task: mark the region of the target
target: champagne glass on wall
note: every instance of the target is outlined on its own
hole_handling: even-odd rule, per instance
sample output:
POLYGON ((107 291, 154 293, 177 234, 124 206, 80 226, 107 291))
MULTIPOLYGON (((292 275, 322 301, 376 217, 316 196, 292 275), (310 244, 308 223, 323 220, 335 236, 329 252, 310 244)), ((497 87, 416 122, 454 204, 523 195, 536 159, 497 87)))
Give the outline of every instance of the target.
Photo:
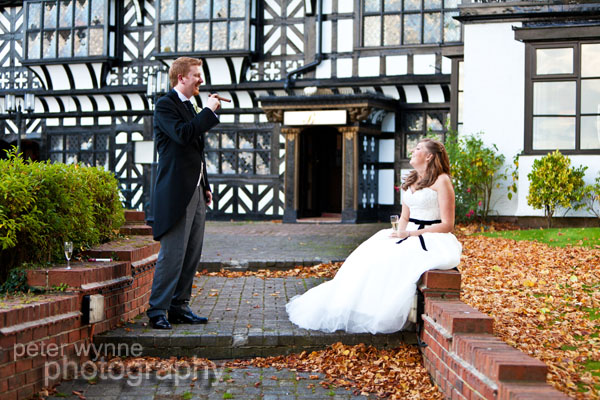
POLYGON ((73 250, 73 242, 69 241, 65 241, 64 244, 64 248, 65 256, 67 260, 67 265, 66 269, 71 269, 70 262, 73 250))

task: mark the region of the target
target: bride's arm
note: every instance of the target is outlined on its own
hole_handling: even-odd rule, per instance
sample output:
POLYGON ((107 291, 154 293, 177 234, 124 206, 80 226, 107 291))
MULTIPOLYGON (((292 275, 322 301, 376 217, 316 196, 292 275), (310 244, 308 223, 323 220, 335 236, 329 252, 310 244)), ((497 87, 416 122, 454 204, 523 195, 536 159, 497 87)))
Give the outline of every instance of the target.
POLYGON ((426 232, 449 233, 453 232, 455 219, 455 195, 450 176, 443 174, 438 177, 432 188, 437 191, 441 217, 441 223, 425 227, 425 228, 417 231, 413 235, 421 234, 426 232))

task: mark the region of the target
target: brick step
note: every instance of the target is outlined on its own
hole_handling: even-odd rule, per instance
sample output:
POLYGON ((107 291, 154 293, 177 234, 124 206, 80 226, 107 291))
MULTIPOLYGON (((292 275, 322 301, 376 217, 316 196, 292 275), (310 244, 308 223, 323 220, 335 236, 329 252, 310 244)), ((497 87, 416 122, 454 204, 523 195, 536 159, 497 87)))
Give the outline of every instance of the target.
POLYGON ((87 286, 96 284, 100 282, 108 282, 120 279, 125 277, 131 279, 131 264, 123 261, 114 261, 112 262, 75 262, 71 264, 71 269, 66 269, 64 266, 60 266, 46 269, 28 270, 27 275, 28 284, 33 287, 48 290, 56 289, 56 287, 62 287, 66 284, 69 290, 85 291, 90 290, 87 286))
POLYGON ((136 235, 125 238, 119 239, 99 245, 92 249, 82 253, 83 259, 92 258, 110 258, 121 261, 136 262, 147 258, 159 252, 160 247, 160 243, 151 239, 153 237, 136 235))
POLYGON ((141 224, 145 224, 145 214, 143 211, 131 210, 125 210, 124 212, 125 220, 127 225, 141 224))
MULTIPOLYGON (((71 313, 79 311, 78 299, 76 295, 66 295, 52 294, 50 295, 39 295, 34 297, 30 303, 24 304, 22 300, 15 300, 15 304, 9 304, 10 300, 5 301, 8 308, 0 310, 0 333, 4 334, 13 326, 41 320, 58 315, 71 313)), ((1 347, 5 347, 3 343, 1 347)))
POLYGON ((142 224, 125 224, 119 229, 119 233, 123 235, 152 235, 152 227, 148 225, 142 224))
POLYGON ((499 387, 498 400, 536 400, 540 399, 549 400, 563 400, 570 399, 570 397, 563 393, 544 383, 515 383, 512 382, 508 383, 502 383, 499 387))
POLYGON ((548 369, 545 363, 524 353, 517 349, 507 344, 500 339, 492 335, 455 335, 453 342, 453 350, 459 357, 473 365, 476 369, 497 382, 504 381, 516 381, 545 382, 548 369))
POLYGON ((493 318, 477 310, 458 300, 443 300, 431 299, 426 301, 425 310, 426 314, 445 329, 451 334, 460 333, 493 333, 493 318))
POLYGON ((436 297, 448 299, 458 299, 460 295, 461 281, 461 273, 453 268, 452 270, 431 270, 424 273, 419 281, 417 285, 419 289, 425 298, 432 297, 436 297))

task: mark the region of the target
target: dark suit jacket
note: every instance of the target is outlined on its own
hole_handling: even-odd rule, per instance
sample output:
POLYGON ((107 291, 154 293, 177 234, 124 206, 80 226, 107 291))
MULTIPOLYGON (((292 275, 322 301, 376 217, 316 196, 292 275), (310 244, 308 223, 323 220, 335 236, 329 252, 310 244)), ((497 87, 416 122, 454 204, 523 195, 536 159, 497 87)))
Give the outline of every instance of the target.
POLYGON ((197 185, 201 173, 205 190, 210 190, 204 158, 204 133, 219 123, 218 119, 211 109, 205 108, 194 117, 181 101, 175 91, 171 90, 168 94, 160 98, 156 103, 154 115, 154 132, 159 158, 157 175, 152 202, 154 214, 153 235, 155 240, 159 240, 178 220, 184 216, 186 207, 190 200, 197 185), (201 172, 201 164, 205 166, 201 172))

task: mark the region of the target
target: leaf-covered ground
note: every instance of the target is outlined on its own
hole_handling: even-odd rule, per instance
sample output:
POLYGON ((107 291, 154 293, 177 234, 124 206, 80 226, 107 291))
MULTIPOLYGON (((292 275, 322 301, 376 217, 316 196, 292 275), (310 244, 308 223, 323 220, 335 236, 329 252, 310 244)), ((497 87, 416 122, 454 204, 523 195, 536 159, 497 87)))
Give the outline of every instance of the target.
MULTIPOLYGON (((462 275, 462 301, 493 317, 495 333, 509 344, 546 363, 549 367, 548 381, 559 390, 575 398, 582 399, 600 398, 600 250, 581 247, 551 247, 543 243, 467 235, 475 230, 471 227, 463 227, 456 232, 463 245, 463 259, 460 268, 462 275)), ((292 269, 288 271, 249 271, 244 273, 223 271, 208 274, 233 277, 245 275, 268 277, 333 277, 339 267, 339 263, 292 269)), ((358 381, 353 384, 362 391, 382 386, 380 390, 390 393, 383 380, 376 387, 369 381, 358 381)), ((294 355, 270 361, 292 368, 299 362, 298 356, 294 355)), ((395 363, 414 350, 408 347, 393 354, 386 353, 395 363)), ((319 354, 317 358, 326 358, 335 362, 335 358, 319 354)), ((374 354, 378 354, 379 350, 368 348, 374 354)), ((431 396, 422 398, 437 398, 433 390, 431 396)))
MULTIPOLYGON (((457 235, 463 246, 463 257, 460 268, 462 275, 462 300, 494 318, 494 331, 507 343, 544 362, 549 366, 548 381, 559 390, 576 399, 600 399, 600 250, 580 247, 549 247, 543 243, 469 235, 474 228, 464 227, 457 230, 457 235)), ((351 388, 357 393, 371 394, 394 399, 443 399, 442 395, 431 382, 422 362, 419 350, 414 346, 405 346, 391 350, 380 350, 366 344, 350 346, 337 343, 324 350, 285 356, 232 361, 225 365, 229 368, 261 367, 268 366, 306 372, 320 372, 326 375, 324 381, 314 374, 315 381, 306 384, 336 385, 351 388)), ((237 277, 250 275, 264 277, 333 277, 341 263, 335 263, 306 267, 299 267, 288 271, 206 272, 198 273, 216 276, 237 277)), ((147 358, 118 361, 133 364, 135 369, 151 370, 162 373, 177 366, 183 359, 166 360, 147 358)), ((214 365, 209 360, 193 359, 191 364, 214 365)))
POLYGON ((460 268, 462 275, 462 301, 493 317, 495 331, 505 342, 546 363, 550 371, 548 379, 556 388, 575 398, 600 398, 600 251, 581 247, 550 247, 541 243, 475 236, 460 237, 463 244, 463 259, 460 268))

